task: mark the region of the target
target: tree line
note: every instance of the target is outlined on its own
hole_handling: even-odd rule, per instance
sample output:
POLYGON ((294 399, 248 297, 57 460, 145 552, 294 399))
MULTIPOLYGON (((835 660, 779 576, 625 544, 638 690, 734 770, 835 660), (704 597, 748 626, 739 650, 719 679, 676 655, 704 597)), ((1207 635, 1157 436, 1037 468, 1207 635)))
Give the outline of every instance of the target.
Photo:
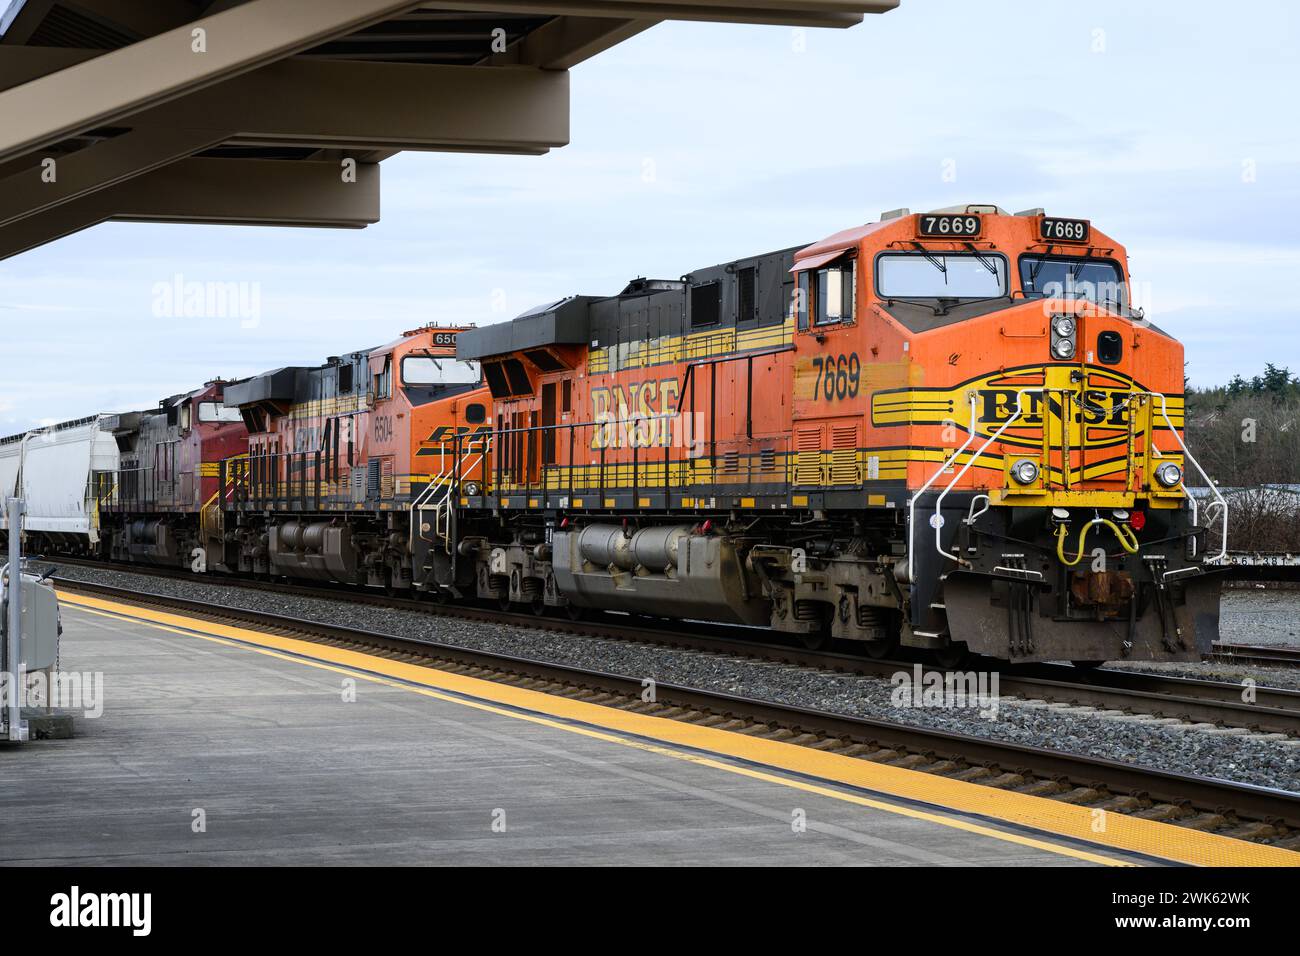
MULTIPOLYGON (((1300 377, 1270 362, 1261 374, 1248 379, 1236 374, 1226 385, 1206 388, 1186 387, 1186 440, 1193 455, 1230 500, 1230 547, 1241 550, 1300 551, 1300 377)), ((1202 484, 1198 474, 1188 473, 1190 484, 1202 484)))

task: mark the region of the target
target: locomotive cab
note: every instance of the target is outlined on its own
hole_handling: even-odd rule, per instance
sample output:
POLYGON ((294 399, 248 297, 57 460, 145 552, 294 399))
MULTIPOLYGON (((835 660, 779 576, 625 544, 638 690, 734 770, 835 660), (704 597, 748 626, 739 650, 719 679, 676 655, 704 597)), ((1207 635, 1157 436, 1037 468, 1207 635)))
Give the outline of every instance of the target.
POLYGON ((926 454, 909 456, 905 553, 893 574, 909 591, 904 641, 920 646, 967 648, 1006 659, 1200 659, 1217 632, 1217 582, 1199 563, 1209 538, 1183 483, 1184 468, 1196 466, 1183 445, 1182 348, 1131 306, 1124 249, 1084 221, 1050 218, 1037 209, 1013 217, 996 208, 971 206, 905 217, 881 230, 872 246, 872 284, 863 290, 884 330, 897 330, 908 363, 908 383, 874 392, 870 415, 876 443, 892 430, 926 454))

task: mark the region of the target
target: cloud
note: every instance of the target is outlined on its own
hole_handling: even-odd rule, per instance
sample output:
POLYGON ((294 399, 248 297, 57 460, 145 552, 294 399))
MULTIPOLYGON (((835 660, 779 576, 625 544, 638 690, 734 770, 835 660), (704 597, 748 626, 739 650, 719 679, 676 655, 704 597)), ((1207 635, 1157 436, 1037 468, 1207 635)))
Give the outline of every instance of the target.
POLYGON ((73 418, 100 410, 145 407, 217 375, 239 376, 378 344, 426 322, 487 324, 570 293, 612 294, 637 274, 667 278, 735 257, 806 243, 901 205, 917 210, 970 201, 1084 217, 1128 248, 1134 276, 1150 295, 1152 317, 1185 342, 1193 381, 1207 383, 1256 373, 1266 359, 1298 369, 1294 283, 1300 258, 1300 144, 1288 92, 1300 84, 1300 67, 1288 44, 1300 14, 1283 2, 1255 5, 1250 17, 1225 17, 1207 0, 1184 3, 1179 16, 1115 0, 1088 5, 1008 3, 991 19, 986 6, 957 0, 912 2, 845 32, 671 22, 655 27, 573 71, 573 144, 542 157, 406 153, 384 163, 384 220, 363 231, 108 223, 7 261, 0 268, 4 352, 23 356, 7 370, 0 415, 6 423, 73 418), (196 281, 258 283, 261 315, 256 329, 228 319, 157 319, 152 311, 152 288, 178 274, 196 281))

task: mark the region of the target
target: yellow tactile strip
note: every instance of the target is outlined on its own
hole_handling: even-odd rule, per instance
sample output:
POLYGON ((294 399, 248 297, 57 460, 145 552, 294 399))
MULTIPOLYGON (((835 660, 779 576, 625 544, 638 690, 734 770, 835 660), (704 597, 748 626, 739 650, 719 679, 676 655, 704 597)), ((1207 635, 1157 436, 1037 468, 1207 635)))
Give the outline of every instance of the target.
POLYGON ((1185 864, 1215 866, 1300 866, 1300 853, 1114 813, 1105 813, 1100 831, 1095 830, 1097 815, 1092 809, 774 741, 578 701, 352 651, 60 591, 61 601, 93 612, 99 611, 201 638, 234 641, 253 650, 328 669, 365 672, 358 676, 458 703, 708 765, 830 797, 1096 863, 1113 865, 1124 862, 1102 854, 1108 851, 1185 864), (944 810, 988 821, 992 826, 944 815, 944 810), (863 796, 834 789, 838 785, 869 792, 863 796), (764 770, 798 774, 804 780, 793 780, 764 770), (1012 826, 1031 833, 1008 833, 997 824, 1012 826), (660 746, 686 747, 696 753, 686 754, 660 746), (912 806, 891 803, 890 798, 909 802, 912 806), (1052 842, 1063 837, 1074 845, 1052 842))

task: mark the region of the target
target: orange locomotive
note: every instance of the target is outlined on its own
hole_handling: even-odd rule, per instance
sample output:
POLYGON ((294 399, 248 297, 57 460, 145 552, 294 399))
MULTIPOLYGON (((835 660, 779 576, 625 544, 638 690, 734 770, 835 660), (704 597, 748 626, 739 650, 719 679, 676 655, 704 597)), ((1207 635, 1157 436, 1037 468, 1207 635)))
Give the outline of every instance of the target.
POLYGON ((225 388, 225 405, 239 408, 249 433, 248 456, 223 461, 220 468, 225 542, 224 569, 404 589, 417 580, 443 579, 449 562, 445 548, 431 548, 437 534, 444 540, 451 520, 451 478, 468 483, 482 475, 488 400, 476 363, 456 360, 455 341, 460 329, 432 326, 408 332, 391 344, 332 358, 323 366, 281 368, 225 388))
POLYGON ((800 634, 812 645, 834 638, 862 641, 869 653, 888 654, 899 641, 951 660, 968 650, 1010 660, 1199 659, 1217 634, 1218 580, 1202 562, 1211 523, 1226 548, 1227 505, 1199 509, 1183 483, 1183 369, 1183 347, 1131 306, 1125 249, 1084 221, 966 205, 919 215, 902 210, 812 245, 723 264, 670 281, 636 280, 616 297, 572 297, 458 338, 459 357, 481 362, 492 397, 490 470, 459 483, 444 588, 536 607, 600 608, 758 625, 800 634))

